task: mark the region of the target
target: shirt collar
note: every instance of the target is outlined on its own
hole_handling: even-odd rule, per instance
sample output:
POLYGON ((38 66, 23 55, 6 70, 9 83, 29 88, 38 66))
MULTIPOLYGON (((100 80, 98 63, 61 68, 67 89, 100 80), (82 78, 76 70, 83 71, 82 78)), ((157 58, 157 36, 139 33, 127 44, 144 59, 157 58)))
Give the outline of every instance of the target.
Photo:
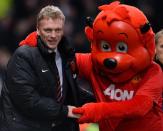
POLYGON ((48 52, 51 53, 55 52, 57 55, 58 49, 56 47, 54 50, 48 49, 48 52))

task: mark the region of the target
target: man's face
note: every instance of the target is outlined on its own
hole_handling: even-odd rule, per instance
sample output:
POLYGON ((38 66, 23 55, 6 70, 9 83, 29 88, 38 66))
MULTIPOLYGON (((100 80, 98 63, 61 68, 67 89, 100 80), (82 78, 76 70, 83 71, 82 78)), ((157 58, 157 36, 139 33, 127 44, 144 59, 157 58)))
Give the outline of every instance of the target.
POLYGON ((60 19, 45 18, 41 20, 38 24, 37 30, 38 34, 41 38, 47 45, 50 49, 55 49, 58 45, 63 35, 64 25, 64 21, 60 19))

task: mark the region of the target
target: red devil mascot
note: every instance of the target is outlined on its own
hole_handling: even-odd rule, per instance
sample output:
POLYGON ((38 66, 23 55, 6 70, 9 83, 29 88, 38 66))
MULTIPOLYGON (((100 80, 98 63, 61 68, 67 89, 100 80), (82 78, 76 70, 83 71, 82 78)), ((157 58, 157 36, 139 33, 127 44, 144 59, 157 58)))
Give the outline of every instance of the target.
MULTIPOLYGON (((146 17, 140 10, 132 6, 121 4, 117 1, 110 4, 98 7, 101 11, 96 17, 92 25, 85 27, 85 32, 88 39, 91 43, 91 53, 85 54, 76 54, 76 67, 78 70, 79 76, 85 77, 91 84, 97 100, 97 103, 88 103, 80 107, 73 110, 74 113, 82 115, 81 116, 78 121, 81 123, 97 122, 99 125, 100 131, 163 131, 163 114, 161 110, 161 97, 163 85, 163 77, 161 69, 157 64, 153 62, 155 51, 154 34, 146 17)), ((32 33, 20 45, 29 44, 32 46, 37 46, 36 33, 32 33)))
POLYGON ((87 37, 91 43, 91 53, 87 54, 76 54, 76 62, 80 77, 83 76, 89 80, 92 85, 97 101, 97 103, 89 103, 84 105, 80 108, 75 109, 74 112, 82 115, 79 119, 79 123, 97 122, 99 123, 100 131, 163 131, 163 114, 161 110, 161 96, 163 85, 163 78, 161 68, 153 62, 153 58, 155 51, 154 34, 146 17, 140 10, 132 6, 121 4, 118 2, 114 2, 108 5, 104 5, 99 7, 101 11, 94 20, 92 27, 88 26, 84 29, 87 37))

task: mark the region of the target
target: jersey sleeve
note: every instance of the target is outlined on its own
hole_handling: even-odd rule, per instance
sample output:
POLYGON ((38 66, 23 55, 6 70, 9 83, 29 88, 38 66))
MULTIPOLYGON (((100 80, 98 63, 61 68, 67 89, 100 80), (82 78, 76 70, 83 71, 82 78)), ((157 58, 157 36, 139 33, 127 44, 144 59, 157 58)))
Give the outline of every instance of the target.
POLYGON ((137 91, 136 95, 142 95, 150 97, 155 103, 160 104, 162 96, 160 95, 162 95, 163 83, 163 74, 161 68, 156 64, 154 62, 146 74, 142 82, 141 88, 137 91))

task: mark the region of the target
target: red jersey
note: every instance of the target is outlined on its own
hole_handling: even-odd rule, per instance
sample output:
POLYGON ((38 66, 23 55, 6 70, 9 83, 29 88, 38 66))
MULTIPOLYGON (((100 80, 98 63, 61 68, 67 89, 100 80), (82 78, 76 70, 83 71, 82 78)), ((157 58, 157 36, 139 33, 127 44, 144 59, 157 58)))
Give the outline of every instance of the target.
POLYGON ((96 72, 93 67, 91 60, 91 54, 77 54, 76 57, 77 68, 79 69, 79 76, 85 77, 91 84, 95 95, 98 102, 106 101, 109 102, 117 101, 115 102, 123 101, 132 100, 134 96, 138 95, 142 95, 147 96, 152 98, 154 104, 153 105, 152 109, 142 118, 135 118, 133 115, 133 118, 109 118, 106 120, 100 121, 99 124, 100 131, 154 131, 158 131, 163 130, 163 114, 160 107, 161 107, 161 96, 163 85, 163 83, 161 79, 163 78, 161 70, 157 64, 153 63, 151 65, 147 70, 142 73, 137 75, 133 78, 123 83, 115 83, 110 80, 109 80, 103 76, 100 72, 96 72))

